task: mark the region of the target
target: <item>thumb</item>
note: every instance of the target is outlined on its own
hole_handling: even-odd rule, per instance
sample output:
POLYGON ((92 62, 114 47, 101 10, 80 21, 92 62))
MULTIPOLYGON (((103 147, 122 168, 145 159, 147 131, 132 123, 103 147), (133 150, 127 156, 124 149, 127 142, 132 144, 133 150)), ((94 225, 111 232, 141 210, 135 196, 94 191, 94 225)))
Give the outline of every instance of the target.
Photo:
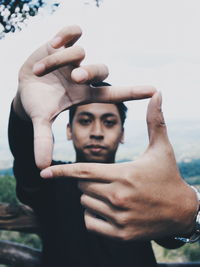
POLYGON ((53 137, 52 133, 51 124, 49 121, 39 119, 35 119, 34 121, 33 119, 34 139, 34 148, 35 160, 36 164, 39 169, 43 169, 51 165, 53 148, 53 137))
POLYGON ((156 144, 161 141, 164 142, 168 142, 167 130, 164 119, 162 111, 162 96, 160 92, 156 92, 152 97, 149 103, 147 111, 147 123, 150 146, 156 144))

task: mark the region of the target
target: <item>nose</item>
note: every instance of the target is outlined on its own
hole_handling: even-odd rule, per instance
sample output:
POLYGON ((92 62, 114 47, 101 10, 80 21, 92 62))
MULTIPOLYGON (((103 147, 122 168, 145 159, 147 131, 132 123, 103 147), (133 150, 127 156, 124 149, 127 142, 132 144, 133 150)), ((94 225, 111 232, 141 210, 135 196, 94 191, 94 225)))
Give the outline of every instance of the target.
POLYGON ((97 121, 95 122, 94 123, 91 130, 90 137, 91 139, 102 140, 103 140, 104 136, 103 132, 103 128, 101 122, 97 121))

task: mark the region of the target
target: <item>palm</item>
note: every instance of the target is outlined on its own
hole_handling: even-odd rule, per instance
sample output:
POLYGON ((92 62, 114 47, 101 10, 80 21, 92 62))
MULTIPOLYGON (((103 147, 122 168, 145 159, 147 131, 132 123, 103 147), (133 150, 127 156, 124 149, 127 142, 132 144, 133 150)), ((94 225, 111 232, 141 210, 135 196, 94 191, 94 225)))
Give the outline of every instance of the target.
POLYGON ((21 93, 21 99, 25 110, 28 115, 32 119, 39 117, 44 119, 51 120, 61 112, 69 107, 73 104, 77 104, 84 101, 88 99, 90 94, 90 86, 77 84, 71 80, 71 72, 75 67, 71 65, 65 66, 51 72, 42 77, 38 77, 34 75, 32 71, 33 65, 44 57, 55 53, 55 49, 47 47, 47 45, 44 45, 32 54, 25 63, 22 68, 20 72, 20 78, 19 89, 21 93))

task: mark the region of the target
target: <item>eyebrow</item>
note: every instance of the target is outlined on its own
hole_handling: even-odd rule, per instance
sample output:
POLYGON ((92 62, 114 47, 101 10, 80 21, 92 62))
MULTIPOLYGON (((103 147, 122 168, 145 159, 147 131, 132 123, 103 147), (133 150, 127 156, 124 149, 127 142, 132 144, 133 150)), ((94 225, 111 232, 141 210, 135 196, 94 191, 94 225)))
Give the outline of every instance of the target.
MULTIPOLYGON (((89 112, 84 111, 79 113, 78 112, 77 116, 82 116, 95 117, 94 114, 89 112)), ((109 117, 116 117, 117 119, 117 115, 113 113, 105 113, 101 115, 101 119, 102 117, 103 119, 109 117)))

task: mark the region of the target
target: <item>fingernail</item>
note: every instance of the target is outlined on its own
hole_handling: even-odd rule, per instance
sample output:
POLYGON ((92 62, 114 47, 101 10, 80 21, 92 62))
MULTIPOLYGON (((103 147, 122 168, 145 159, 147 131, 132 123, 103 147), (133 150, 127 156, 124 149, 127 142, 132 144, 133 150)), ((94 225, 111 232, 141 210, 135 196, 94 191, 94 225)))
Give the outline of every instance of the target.
POLYGON ((87 71, 81 68, 77 68, 79 69, 75 69, 73 72, 73 75, 76 81, 79 82, 83 83, 88 80, 88 75, 87 71))
POLYGON ((45 70, 45 65, 42 63, 36 63, 33 67, 33 72, 36 74, 40 74, 44 72, 45 70))
POLYGON ((44 170, 43 169, 40 173, 40 176, 43 178, 52 178, 53 176, 53 174, 51 170, 47 169, 44 170))
POLYGON ((55 48, 57 48, 58 45, 59 47, 60 42, 61 44, 62 38, 59 36, 57 36, 53 38, 50 42, 51 46, 55 48))

